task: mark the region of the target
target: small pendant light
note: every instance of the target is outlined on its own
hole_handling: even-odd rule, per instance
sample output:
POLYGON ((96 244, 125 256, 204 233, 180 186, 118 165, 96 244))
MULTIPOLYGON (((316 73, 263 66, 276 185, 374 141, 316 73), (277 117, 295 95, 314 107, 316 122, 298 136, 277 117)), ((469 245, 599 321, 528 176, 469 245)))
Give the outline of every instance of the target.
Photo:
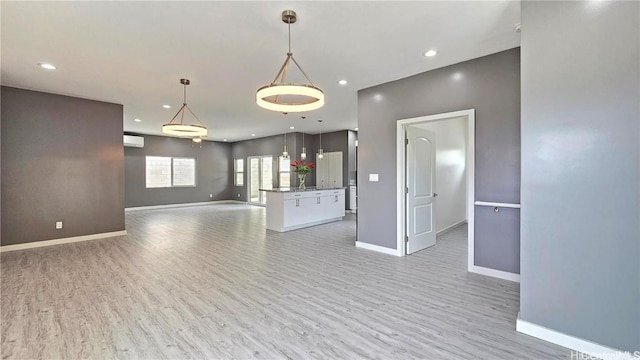
MULTIPOLYGON (((324 157, 324 152, 322 148, 322 128, 320 128, 320 146, 318 152, 318 158, 321 159, 324 157)), ((323 120, 319 120, 317 121, 321 124, 323 120)))
MULTIPOLYGON (((287 130, 285 130, 284 135, 284 142, 282 156, 285 159, 289 159, 289 155, 288 152, 286 139, 287 135, 287 130)), ((285 115, 285 118, 288 113, 284 112, 283 115, 285 115)))
MULTIPOLYGON (((305 146, 305 135, 303 131, 302 135, 303 139, 302 144, 302 150, 300 155, 302 160, 305 160, 307 156, 307 150, 305 146)), ((304 120, 306 117, 304 116, 300 117, 304 120)))

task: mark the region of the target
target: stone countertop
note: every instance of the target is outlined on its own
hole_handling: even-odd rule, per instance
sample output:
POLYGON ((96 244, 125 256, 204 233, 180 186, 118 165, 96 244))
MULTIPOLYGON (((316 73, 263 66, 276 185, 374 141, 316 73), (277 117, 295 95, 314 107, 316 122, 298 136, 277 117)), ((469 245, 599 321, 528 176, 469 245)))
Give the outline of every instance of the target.
POLYGON ((259 189, 259 191, 272 192, 282 193, 287 192, 303 192, 314 191, 329 190, 342 189, 346 189, 346 187, 308 187, 304 189, 300 189, 296 187, 292 187, 288 188, 284 188, 264 189, 259 189))

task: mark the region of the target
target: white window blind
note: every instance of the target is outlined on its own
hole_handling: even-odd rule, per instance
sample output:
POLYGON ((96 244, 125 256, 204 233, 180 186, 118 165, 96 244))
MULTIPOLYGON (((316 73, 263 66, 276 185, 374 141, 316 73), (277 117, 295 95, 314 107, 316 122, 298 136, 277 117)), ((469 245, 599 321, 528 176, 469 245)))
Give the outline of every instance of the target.
POLYGON ((171 157, 146 156, 146 188, 154 188, 171 187, 171 157))
POLYGON ((235 159, 234 162, 234 184, 237 186, 243 186, 244 182, 244 159, 235 159))
POLYGON ((282 187, 290 187, 290 181, 291 177, 290 172, 291 174, 290 158, 281 156, 279 158, 279 186, 282 187))
POLYGON ((173 186, 196 186, 195 171, 195 158, 173 158, 173 186))
POLYGON ((162 188, 167 187, 196 186, 196 158, 178 158, 154 156, 146 156, 145 160, 146 188, 162 188))

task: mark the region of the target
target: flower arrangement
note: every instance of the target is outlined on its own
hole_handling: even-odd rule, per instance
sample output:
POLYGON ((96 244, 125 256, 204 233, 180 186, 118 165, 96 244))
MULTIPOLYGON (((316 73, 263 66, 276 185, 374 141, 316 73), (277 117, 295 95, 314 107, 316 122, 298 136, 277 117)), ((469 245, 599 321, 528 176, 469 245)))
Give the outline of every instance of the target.
POLYGON ((290 164, 293 168, 293 172, 297 173, 298 174, 306 174, 310 173, 313 168, 315 168, 315 164, 313 163, 307 163, 303 160, 297 160, 290 164))

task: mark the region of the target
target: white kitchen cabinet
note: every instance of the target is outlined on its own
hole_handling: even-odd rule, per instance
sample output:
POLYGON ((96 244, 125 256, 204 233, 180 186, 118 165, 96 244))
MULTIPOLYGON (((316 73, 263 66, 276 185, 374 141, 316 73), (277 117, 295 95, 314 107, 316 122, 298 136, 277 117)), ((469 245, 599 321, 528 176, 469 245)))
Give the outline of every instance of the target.
POLYGON ((267 217, 267 229, 282 232, 317 225, 329 222, 341 220, 345 214, 345 188, 319 190, 311 188, 304 191, 288 191, 279 189, 269 190, 265 190, 267 195, 266 213, 267 217))
POLYGON ((316 153, 316 186, 319 188, 335 188, 343 186, 343 152, 326 152, 321 160, 316 153))

